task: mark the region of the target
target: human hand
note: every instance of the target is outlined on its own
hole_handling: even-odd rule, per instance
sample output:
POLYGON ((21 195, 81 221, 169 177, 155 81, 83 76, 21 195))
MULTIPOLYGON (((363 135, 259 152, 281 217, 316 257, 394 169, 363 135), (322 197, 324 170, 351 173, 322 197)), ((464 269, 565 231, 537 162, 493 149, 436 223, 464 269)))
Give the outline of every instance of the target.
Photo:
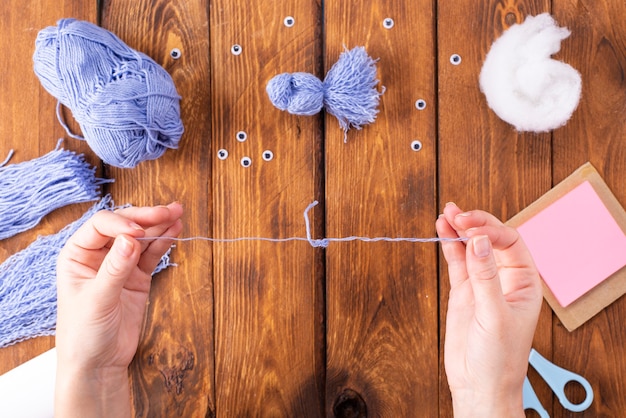
POLYGON ((442 251, 448 263, 450 286, 444 349, 444 364, 452 396, 455 416, 506 417, 524 416, 522 404, 522 388, 528 365, 528 358, 542 302, 542 292, 539 275, 529 252, 517 231, 505 225, 492 215, 482 211, 462 212, 455 204, 448 204, 436 224, 438 235, 443 238, 468 237, 468 242, 442 242, 442 251))
POLYGON ((130 411, 127 369, 137 349, 151 284, 152 273, 163 255, 171 246, 172 240, 136 240, 145 237, 176 237, 182 229, 181 217, 183 210, 181 204, 173 203, 167 206, 125 208, 114 212, 100 211, 85 223, 68 241, 60 253, 57 263, 57 292, 58 300, 56 337, 57 365, 56 416, 130 416, 130 411))

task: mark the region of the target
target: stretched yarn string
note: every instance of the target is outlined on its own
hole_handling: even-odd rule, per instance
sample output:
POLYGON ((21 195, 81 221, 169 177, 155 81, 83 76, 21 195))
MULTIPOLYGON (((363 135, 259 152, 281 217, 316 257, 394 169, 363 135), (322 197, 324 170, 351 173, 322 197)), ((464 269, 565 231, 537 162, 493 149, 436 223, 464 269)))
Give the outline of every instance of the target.
POLYGON ((72 19, 58 20, 58 26, 45 27, 37 36, 34 57, 34 70, 44 88, 58 100, 57 115, 61 124, 71 137, 82 139, 79 135, 72 134, 61 116, 60 105, 68 107, 81 128, 84 138, 91 148, 105 163, 118 167, 131 168, 143 161, 159 158, 168 148, 176 149, 183 132, 183 127, 180 117, 179 95, 168 72, 148 56, 129 47, 114 34, 89 22, 72 19))
POLYGON ((360 236, 334 237, 318 239, 313 239, 311 233, 310 221, 308 215, 310 210, 318 204, 317 200, 308 205, 304 212, 304 219, 305 223, 306 237, 291 237, 279 238, 257 237, 216 238, 200 236, 179 238, 161 237, 151 237, 139 238, 139 240, 149 240, 164 239, 184 242, 198 240, 219 243, 231 243, 245 241, 255 241, 279 243, 294 241, 306 241, 314 248, 327 248, 331 242, 349 242, 353 241, 370 242, 405 242, 418 243, 445 242, 466 241, 469 239, 463 237, 455 238, 447 238, 431 237, 427 238, 411 237, 372 237, 360 236))

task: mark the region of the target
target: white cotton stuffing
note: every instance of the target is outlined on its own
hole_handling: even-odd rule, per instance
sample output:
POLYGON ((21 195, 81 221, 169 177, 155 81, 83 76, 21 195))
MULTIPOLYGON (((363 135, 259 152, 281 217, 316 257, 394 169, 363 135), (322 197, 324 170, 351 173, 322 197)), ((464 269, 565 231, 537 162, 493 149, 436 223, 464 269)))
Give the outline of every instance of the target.
POLYGON ((519 131, 545 132, 561 127, 568 121, 578 104, 581 92, 581 77, 577 70, 566 63, 552 59, 551 56, 560 50, 560 43, 571 34, 567 28, 558 27, 553 18, 547 13, 527 17, 524 23, 511 26, 503 35, 494 42, 484 62, 479 79, 481 91, 485 94, 489 107, 502 119, 512 125, 519 131))

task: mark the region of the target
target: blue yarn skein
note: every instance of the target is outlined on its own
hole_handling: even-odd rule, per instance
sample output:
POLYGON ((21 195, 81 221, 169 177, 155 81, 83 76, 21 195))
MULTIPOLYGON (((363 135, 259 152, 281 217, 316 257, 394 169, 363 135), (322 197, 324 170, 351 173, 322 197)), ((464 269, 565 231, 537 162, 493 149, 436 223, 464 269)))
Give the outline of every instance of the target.
POLYGON ((114 34, 89 22, 72 19, 62 19, 55 25, 41 30, 37 36, 34 57, 34 70, 44 88, 62 104, 70 109, 81 128, 85 139, 94 152, 106 163, 117 167, 131 168, 143 161, 159 158, 168 148, 176 149, 183 132, 179 103, 180 99, 170 75, 158 64, 148 56, 129 47, 114 34))
POLYGON ((279 109, 298 115, 313 115, 317 113, 324 107, 326 111, 337 118, 342 129, 346 132, 352 127, 359 129, 366 124, 373 123, 378 112, 379 98, 383 93, 377 91, 376 87, 379 82, 377 78, 376 61, 367 55, 364 47, 356 47, 351 50, 347 50, 341 53, 339 59, 328 72, 323 82, 312 74, 300 72, 279 74, 272 78, 266 86, 266 90, 272 104, 279 109))

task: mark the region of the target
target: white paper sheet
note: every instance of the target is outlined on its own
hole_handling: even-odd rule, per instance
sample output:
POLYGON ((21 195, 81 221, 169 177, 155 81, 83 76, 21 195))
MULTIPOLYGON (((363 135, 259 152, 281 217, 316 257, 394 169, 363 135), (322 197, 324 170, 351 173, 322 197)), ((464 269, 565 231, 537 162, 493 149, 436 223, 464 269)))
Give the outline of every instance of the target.
POLYGON ((0 417, 15 418, 52 418, 54 413, 54 392, 57 360, 56 359, 56 349, 52 349, 40 355, 0 376, 0 417))

